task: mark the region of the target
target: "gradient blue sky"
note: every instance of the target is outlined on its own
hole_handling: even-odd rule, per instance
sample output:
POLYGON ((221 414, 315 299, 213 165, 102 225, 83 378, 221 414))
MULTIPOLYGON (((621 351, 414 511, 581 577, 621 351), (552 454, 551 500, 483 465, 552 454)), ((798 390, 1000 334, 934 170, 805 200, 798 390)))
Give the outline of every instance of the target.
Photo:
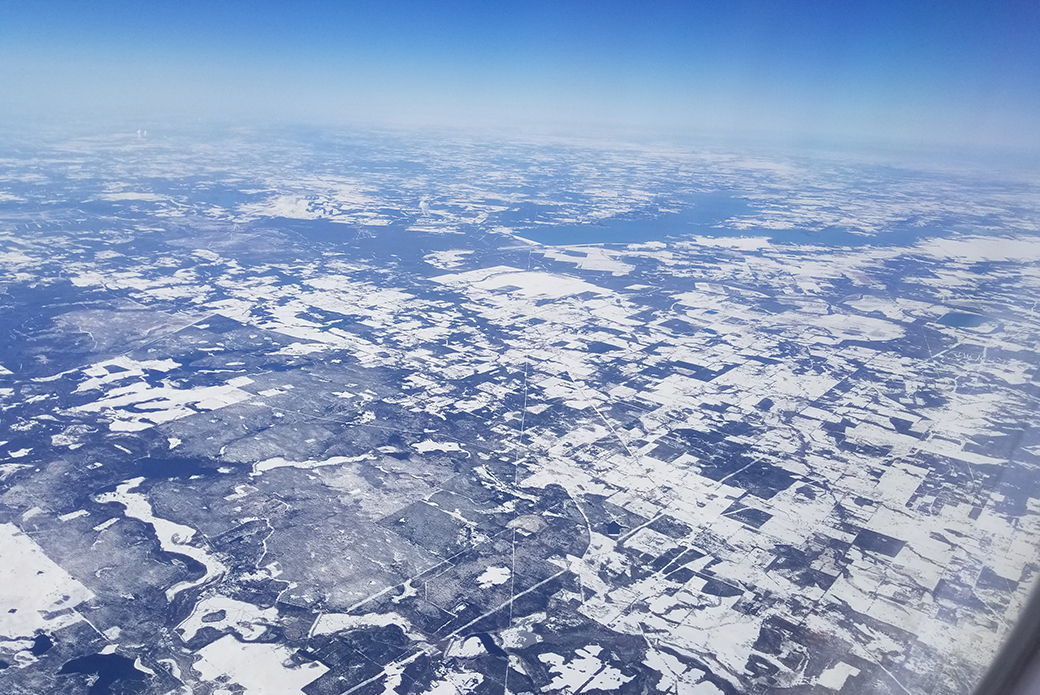
POLYGON ((998 143, 1040 148, 1040 3, 1036 0, 831 2, 798 0, 705 2, 455 1, 290 2, 187 0, 172 2, 126 1, 0 0, 0 112, 8 117, 48 115, 55 118, 103 115, 145 119, 267 120, 394 125, 619 128, 656 133, 744 133, 826 138, 871 137, 977 144, 998 143))

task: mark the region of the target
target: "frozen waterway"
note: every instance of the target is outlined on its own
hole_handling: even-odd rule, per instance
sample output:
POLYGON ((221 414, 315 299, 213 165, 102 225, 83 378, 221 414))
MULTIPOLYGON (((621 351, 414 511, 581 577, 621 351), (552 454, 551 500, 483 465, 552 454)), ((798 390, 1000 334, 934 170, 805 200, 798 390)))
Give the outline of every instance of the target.
POLYGON ((155 516, 150 502, 144 493, 133 492, 146 478, 138 477, 119 485, 114 492, 97 495, 96 500, 101 503, 114 502, 124 505, 125 516, 137 519, 151 525, 162 549, 167 552, 183 555, 191 558, 205 567, 205 573, 199 578, 178 583, 171 587, 165 593, 170 601, 179 593, 185 590, 205 583, 226 571, 226 567, 206 550, 191 544, 196 534, 196 529, 164 519, 155 516))

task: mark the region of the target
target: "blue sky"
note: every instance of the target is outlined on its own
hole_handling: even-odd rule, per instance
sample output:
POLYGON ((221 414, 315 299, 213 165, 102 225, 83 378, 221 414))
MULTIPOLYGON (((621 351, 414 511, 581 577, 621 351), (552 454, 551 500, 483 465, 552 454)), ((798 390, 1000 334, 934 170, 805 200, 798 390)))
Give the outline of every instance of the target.
POLYGON ((830 1, 628 2, 601 1, 353 2, 126 1, 0 0, 0 112, 8 116, 47 115, 53 118, 102 115, 146 119, 266 120, 432 126, 488 126, 577 129, 626 129, 651 133, 758 134, 813 138, 883 138, 1040 147, 1040 4, 1034 0, 855 2, 830 1))

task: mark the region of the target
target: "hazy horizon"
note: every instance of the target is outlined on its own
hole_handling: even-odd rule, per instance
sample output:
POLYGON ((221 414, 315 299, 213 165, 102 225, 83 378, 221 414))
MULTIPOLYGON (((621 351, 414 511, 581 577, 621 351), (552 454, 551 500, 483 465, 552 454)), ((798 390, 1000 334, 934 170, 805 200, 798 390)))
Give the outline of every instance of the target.
POLYGON ((371 6, 314 2, 145 5, 121 2, 4 3, 0 9, 0 118, 67 122, 85 118, 114 118, 128 121, 183 120, 302 123, 316 125, 628 132, 648 135, 742 137, 1040 149, 1040 41, 1040 6, 1024 2, 900 3, 647 3, 591 2, 503 4, 390 2, 371 6))

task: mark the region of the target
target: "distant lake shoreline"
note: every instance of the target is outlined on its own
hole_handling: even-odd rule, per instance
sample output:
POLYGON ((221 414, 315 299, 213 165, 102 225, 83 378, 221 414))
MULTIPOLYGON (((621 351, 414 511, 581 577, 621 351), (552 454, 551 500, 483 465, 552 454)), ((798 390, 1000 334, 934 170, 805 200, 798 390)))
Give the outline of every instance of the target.
POLYGON ((514 236, 543 245, 559 246, 642 243, 682 239, 696 236, 729 238, 736 237, 750 237, 767 238, 774 243, 834 246, 866 246, 873 245, 896 246, 910 245, 922 238, 946 235, 949 230, 933 226, 912 227, 907 226, 876 234, 854 233, 843 227, 829 227, 818 231, 799 228, 777 229, 756 228, 739 230, 716 226, 737 215, 751 214, 755 211, 744 200, 726 193, 709 193, 690 198, 694 207, 674 213, 668 213, 657 217, 635 218, 610 218, 595 224, 543 225, 513 229, 514 236))

